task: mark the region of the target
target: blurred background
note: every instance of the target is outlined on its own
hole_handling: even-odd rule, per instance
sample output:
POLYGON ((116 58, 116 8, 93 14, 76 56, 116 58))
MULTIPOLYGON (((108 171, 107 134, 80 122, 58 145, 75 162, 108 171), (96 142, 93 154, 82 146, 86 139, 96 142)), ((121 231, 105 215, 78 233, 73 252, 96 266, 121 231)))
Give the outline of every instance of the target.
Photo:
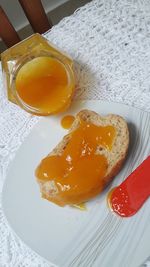
MULTIPOLYGON (((78 8, 90 1, 91 0, 41 0, 42 3, 48 18, 52 23, 54 25, 58 23, 62 18, 70 15, 78 8)), ((18 33, 21 39, 23 39, 27 37, 33 33, 33 31, 20 5, 18 0, 0 0, 0 5, 4 10, 15 29, 18 33)), ((2 40, 0 38, 0 53, 6 49, 6 47, 2 40)), ((0 25, 1 28, 3 26, 1 25, 0 25)))

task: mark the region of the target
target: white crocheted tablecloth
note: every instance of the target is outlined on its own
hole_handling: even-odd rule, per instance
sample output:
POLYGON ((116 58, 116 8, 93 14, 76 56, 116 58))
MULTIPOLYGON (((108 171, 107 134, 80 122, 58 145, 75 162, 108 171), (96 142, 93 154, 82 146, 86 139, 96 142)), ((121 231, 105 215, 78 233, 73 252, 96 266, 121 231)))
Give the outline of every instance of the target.
MULTIPOLYGON (((76 11, 72 16, 64 18, 61 22, 50 31, 45 34, 46 37, 59 47, 70 54, 75 61, 76 79, 76 85, 77 89, 75 98, 80 99, 98 99, 110 101, 115 101, 138 107, 150 112, 150 0, 94 0, 76 11)), ((28 114, 6 100, 3 90, 1 67, 0 68, 0 195, 8 166, 24 139, 39 119, 28 114)), ((1 200, 0 203, 0 267, 48 267, 53 266, 44 262, 41 258, 37 256, 18 239, 16 238, 8 227, 3 215, 1 208, 1 200)), ((148 262, 142 266, 150 266, 148 262)))

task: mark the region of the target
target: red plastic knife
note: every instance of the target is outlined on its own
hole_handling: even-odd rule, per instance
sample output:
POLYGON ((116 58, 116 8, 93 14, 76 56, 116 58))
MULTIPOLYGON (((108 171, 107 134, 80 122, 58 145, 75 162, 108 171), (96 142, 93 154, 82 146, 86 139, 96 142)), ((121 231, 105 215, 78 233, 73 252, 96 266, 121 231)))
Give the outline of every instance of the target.
POLYGON ((123 217, 128 217, 134 215, 141 207, 150 195, 150 156, 148 156, 148 158, 142 162, 142 164, 137 167, 124 181, 109 194, 109 204, 112 210, 119 215, 123 217))

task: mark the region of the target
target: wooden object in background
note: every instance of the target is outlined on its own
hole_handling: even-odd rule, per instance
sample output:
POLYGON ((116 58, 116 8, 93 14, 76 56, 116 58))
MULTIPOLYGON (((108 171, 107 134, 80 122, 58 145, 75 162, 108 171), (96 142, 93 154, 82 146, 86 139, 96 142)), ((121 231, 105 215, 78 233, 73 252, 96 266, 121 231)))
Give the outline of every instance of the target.
POLYGON ((50 29, 52 27, 52 23, 48 21, 48 19, 42 4, 41 1, 42 0, 19 0, 20 3, 34 31, 34 32, 43 33, 50 29))
POLYGON ((12 24, 11 23, 8 18, 2 7, 0 5, 0 36, 3 41, 6 45, 7 47, 11 47, 12 46, 20 41, 20 39, 12 24))

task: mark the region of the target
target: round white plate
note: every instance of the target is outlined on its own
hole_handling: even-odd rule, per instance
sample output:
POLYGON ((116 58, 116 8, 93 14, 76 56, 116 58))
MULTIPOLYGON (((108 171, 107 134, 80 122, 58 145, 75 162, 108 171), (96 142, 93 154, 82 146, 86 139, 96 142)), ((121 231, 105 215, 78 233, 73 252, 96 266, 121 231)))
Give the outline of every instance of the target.
POLYGON ((37 253, 44 258, 60 267, 101 267, 118 267, 122 266, 127 267, 138 267, 150 254, 150 200, 148 200, 137 214, 130 218, 123 219, 110 212, 107 206, 106 201, 107 192, 113 187, 118 184, 132 172, 150 153, 150 144, 149 140, 150 132, 150 114, 140 110, 120 104, 97 101, 78 101, 73 103, 67 114, 74 114, 82 109, 87 108, 104 115, 110 113, 114 113, 122 115, 127 120, 130 131, 130 147, 128 156, 125 164, 122 170, 119 174, 101 195, 87 204, 87 211, 84 212, 70 207, 61 208, 45 200, 41 199, 38 186, 35 179, 34 172, 36 167, 42 158, 50 152, 61 139, 66 132, 60 125, 60 116, 42 118, 32 130, 18 151, 15 158, 11 164, 7 175, 3 189, 2 202, 5 215, 9 224, 16 234, 30 247, 37 253))

